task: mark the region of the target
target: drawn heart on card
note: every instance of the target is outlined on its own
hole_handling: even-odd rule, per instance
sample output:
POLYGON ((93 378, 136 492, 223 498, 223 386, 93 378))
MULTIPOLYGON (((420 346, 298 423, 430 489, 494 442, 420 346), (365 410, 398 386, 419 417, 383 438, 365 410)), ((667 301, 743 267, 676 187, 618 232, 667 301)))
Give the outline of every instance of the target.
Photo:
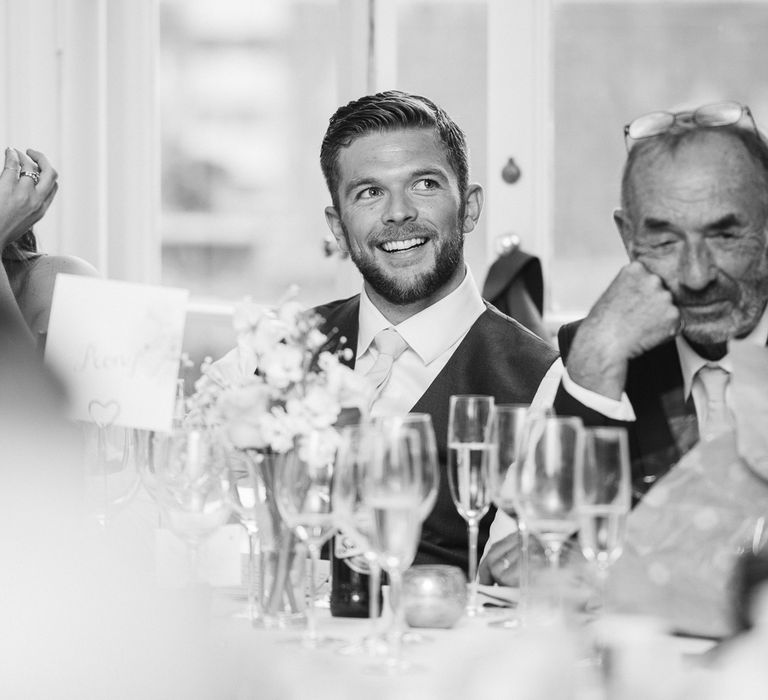
POLYGON ((118 401, 113 400, 103 403, 97 400, 91 400, 88 405, 88 412, 93 422, 100 428, 108 427, 114 424, 118 417, 121 409, 118 401))

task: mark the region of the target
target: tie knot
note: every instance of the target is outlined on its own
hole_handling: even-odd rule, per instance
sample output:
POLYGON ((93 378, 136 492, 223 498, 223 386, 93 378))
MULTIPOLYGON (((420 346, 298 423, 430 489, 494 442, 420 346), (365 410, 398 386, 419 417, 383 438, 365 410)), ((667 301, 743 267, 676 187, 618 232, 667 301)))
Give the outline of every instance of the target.
POLYGON ((390 357, 394 360, 398 358, 408 346, 406 342, 395 328, 387 328, 378 332, 374 338, 373 343, 380 355, 386 355, 390 357))
POLYGON ((731 433, 733 429, 733 420, 726 403, 726 388, 730 376, 728 371, 717 365, 704 365, 697 374, 697 378, 703 388, 706 396, 705 418, 699 422, 701 438, 705 441, 713 439, 724 433, 731 433))
POLYGON ((697 374, 703 386, 709 402, 715 402, 719 403, 725 401, 725 390, 729 380, 730 375, 728 371, 718 365, 708 365, 703 365, 697 374))

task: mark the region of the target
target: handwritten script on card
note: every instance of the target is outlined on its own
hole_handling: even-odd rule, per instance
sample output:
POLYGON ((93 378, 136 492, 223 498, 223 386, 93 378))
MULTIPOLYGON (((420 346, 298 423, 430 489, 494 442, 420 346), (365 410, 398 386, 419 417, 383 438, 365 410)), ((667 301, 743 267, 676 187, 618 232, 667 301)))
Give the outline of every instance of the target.
POLYGON ((74 419, 101 422, 108 419, 110 424, 150 430, 168 431, 171 425, 188 296, 186 290, 59 274, 55 285, 44 359, 60 374, 70 391, 74 419))

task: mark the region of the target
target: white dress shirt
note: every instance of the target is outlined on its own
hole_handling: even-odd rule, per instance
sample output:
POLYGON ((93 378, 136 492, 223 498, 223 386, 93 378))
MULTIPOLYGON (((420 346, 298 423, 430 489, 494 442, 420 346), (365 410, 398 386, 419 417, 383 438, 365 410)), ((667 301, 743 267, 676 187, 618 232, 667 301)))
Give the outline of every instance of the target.
MULTIPOLYGON (((371 416, 376 417, 386 415, 403 415, 409 412, 445 366, 474 323, 487 310, 471 272, 467 267, 463 281, 453 292, 429 307, 394 326, 409 346, 394 362, 390 379, 371 407, 371 416)), ((378 332, 393 325, 380 313, 363 289, 360 302, 358 339, 355 370, 365 375, 377 359, 373 339, 378 332)), ((531 405, 551 404, 558 387, 562 370, 562 364, 558 358, 541 382, 531 405)))
POLYGON ((464 279, 456 289, 439 301, 395 326, 390 323, 375 306, 364 290, 361 294, 359 313, 359 327, 355 371, 365 375, 374 364, 377 354, 373 339, 378 332, 389 327, 394 327, 408 344, 406 350, 395 360, 389 380, 372 406, 371 415, 375 417, 386 415, 402 415, 408 413, 441 371, 472 326, 486 309, 471 272, 467 269, 464 279))

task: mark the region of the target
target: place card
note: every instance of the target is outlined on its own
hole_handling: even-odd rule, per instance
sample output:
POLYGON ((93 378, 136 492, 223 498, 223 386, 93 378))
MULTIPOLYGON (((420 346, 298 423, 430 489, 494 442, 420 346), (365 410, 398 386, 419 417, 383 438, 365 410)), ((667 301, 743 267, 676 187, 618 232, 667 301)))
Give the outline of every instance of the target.
POLYGON ((45 360, 61 377, 69 389, 73 419, 94 422, 101 426, 113 425, 166 432, 171 429, 188 294, 187 290, 62 274, 58 274, 55 285, 45 350, 45 360))

